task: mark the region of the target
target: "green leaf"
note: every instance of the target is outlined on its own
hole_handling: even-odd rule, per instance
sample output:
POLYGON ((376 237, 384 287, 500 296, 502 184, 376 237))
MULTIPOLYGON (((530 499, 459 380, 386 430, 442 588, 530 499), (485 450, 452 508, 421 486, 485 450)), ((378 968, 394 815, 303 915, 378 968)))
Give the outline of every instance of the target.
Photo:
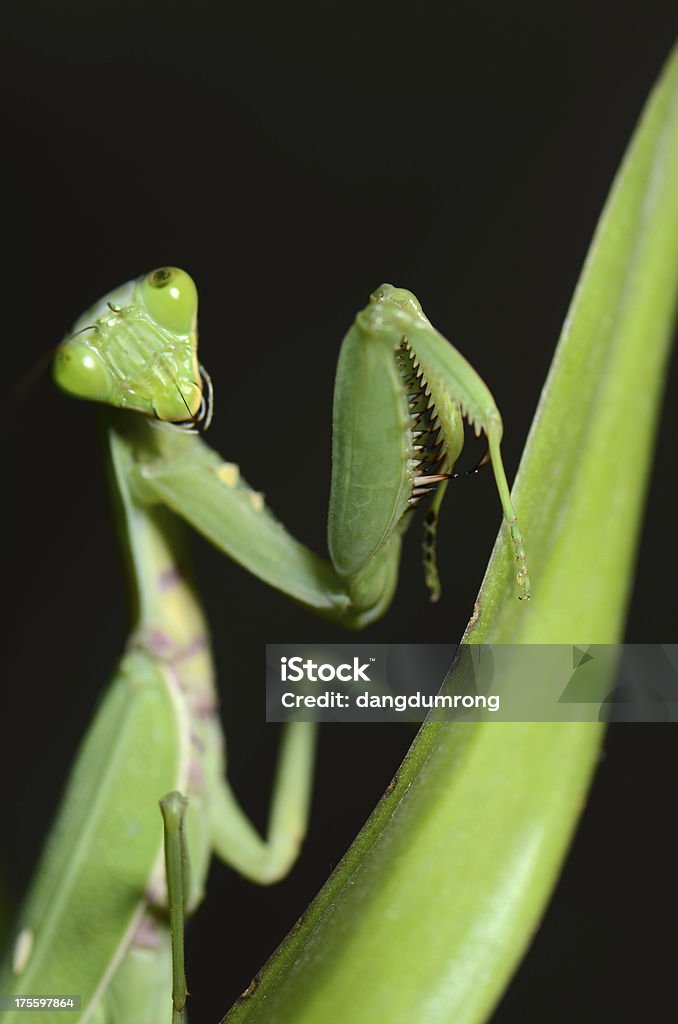
MULTIPOLYGON (((602 727, 585 723, 484 723, 453 725, 426 722, 391 787, 302 921, 268 962, 252 991, 224 1018, 231 1024, 336 1024, 477 1023, 487 1018, 537 928, 582 803, 597 754, 602 727)), ((516 601, 510 539, 503 527, 479 595, 479 612, 465 638, 471 642, 613 644, 622 632, 676 297, 678 238, 678 53, 674 53, 649 101, 601 218, 565 325, 525 451, 514 493, 530 561, 534 595, 529 606, 516 601)))

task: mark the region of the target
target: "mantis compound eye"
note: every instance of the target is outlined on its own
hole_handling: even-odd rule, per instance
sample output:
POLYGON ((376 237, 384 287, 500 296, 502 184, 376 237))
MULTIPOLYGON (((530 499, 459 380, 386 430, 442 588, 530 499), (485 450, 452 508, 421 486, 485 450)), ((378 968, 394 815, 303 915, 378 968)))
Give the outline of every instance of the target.
POLYGON ((114 389, 115 383, 114 378, 97 349, 89 344, 86 337, 79 338, 76 334, 73 339, 68 339, 57 349, 53 364, 53 375, 58 386, 74 396, 95 401, 108 401, 114 389))
POLYGON ((192 333, 196 328, 198 299, 196 287, 191 277, 183 270, 171 267, 162 267, 151 272, 140 282, 139 291, 140 297, 148 312, 160 326, 176 334, 184 335, 192 333))

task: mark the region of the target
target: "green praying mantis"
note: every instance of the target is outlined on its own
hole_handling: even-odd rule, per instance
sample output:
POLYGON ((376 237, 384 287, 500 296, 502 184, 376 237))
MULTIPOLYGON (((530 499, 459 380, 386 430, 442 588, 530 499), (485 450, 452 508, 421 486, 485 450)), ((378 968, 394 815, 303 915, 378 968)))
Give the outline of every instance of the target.
MULTIPOLYGON (((211 853, 256 883, 271 883, 283 877, 295 860, 306 829, 314 754, 313 724, 289 722, 282 739, 265 840, 249 823, 227 782, 207 628, 193 584, 180 520, 185 520, 231 558, 302 605, 348 627, 361 628, 385 613, 396 587, 402 535, 422 499, 431 497, 425 520, 424 561, 426 580, 434 600, 441 591, 435 561, 435 534, 439 508, 464 442, 464 419, 485 436, 501 502, 514 546, 518 597, 531 596, 526 557, 501 458, 502 421, 489 390, 465 359, 432 327, 412 293, 386 284, 375 292, 344 338, 337 369, 333 419, 333 464, 328 533, 330 563, 292 538, 237 471, 206 445, 200 434, 211 418, 212 388, 197 355, 197 290, 187 272, 167 266, 115 289, 81 317, 54 356, 55 382, 71 395, 101 403, 109 474, 133 601, 133 630, 116 673, 78 755, 55 826, 20 917, 0 983, 0 994, 78 994, 82 1003, 75 1019, 90 1024, 149 1024, 182 1019, 186 993, 182 959, 183 918, 200 904, 211 853)), ((4 1024, 33 1018, 9 1009, 4 1024)), ((34 1018, 49 1024, 50 1010, 34 1018)))

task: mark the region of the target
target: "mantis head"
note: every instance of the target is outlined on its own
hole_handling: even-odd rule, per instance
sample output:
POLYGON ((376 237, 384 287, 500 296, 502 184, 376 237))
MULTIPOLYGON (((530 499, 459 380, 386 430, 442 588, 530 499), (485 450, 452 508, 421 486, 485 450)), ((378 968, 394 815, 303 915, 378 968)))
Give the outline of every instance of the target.
POLYGON ((109 293, 85 314, 56 351, 52 373, 58 386, 73 396, 143 413, 161 420, 175 423, 198 420, 204 406, 202 377, 197 358, 197 290, 192 279, 184 270, 164 266, 109 293))

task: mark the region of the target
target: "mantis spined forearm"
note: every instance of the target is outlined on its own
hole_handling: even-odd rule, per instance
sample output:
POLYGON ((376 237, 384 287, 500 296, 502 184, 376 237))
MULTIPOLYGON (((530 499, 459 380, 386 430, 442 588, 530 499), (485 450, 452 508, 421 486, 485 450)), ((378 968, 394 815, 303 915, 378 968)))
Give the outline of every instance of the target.
POLYGON ((426 520, 425 571, 433 598, 440 592, 433 548, 438 509, 462 446, 464 416, 486 437, 504 513, 514 543, 518 597, 530 597, 525 554, 500 457, 501 419, 488 389, 457 351, 431 326, 410 292, 385 285, 374 294, 345 337, 337 371, 333 425, 333 473, 329 515, 329 563, 290 537, 231 463, 224 462, 195 431, 211 414, 211 385, 197 358, 197 292, 187 273, 164 267, 113 291, 81 318, 54 357, 56 383, 71 394, 101 403, 110 479, 134 602, 134 627, 120 666, 79 754, 61 811, 18 925, 12 965, 2 977, 0 992, 75 992, 83 997, 79 1020, 108 1024, 154 1024, 168 1020, 172 971, 162 830, 157 801, 171 791, 186 796, 185 834, 190 864, 185 899, 189 912, 199 903, 211 852, 256 882, 271 883, 284 875, 296 857, 306 827, 314 744, 311 724, 289 724, 283 740, 266 841, 251 827, 225 780, 223 748, 207 629, 188 568, 180 519, 187 522, 245 568, 315 612, 356 629, 385 613, 396 585, 401 537, 421 499, 433 494, 426 520))

